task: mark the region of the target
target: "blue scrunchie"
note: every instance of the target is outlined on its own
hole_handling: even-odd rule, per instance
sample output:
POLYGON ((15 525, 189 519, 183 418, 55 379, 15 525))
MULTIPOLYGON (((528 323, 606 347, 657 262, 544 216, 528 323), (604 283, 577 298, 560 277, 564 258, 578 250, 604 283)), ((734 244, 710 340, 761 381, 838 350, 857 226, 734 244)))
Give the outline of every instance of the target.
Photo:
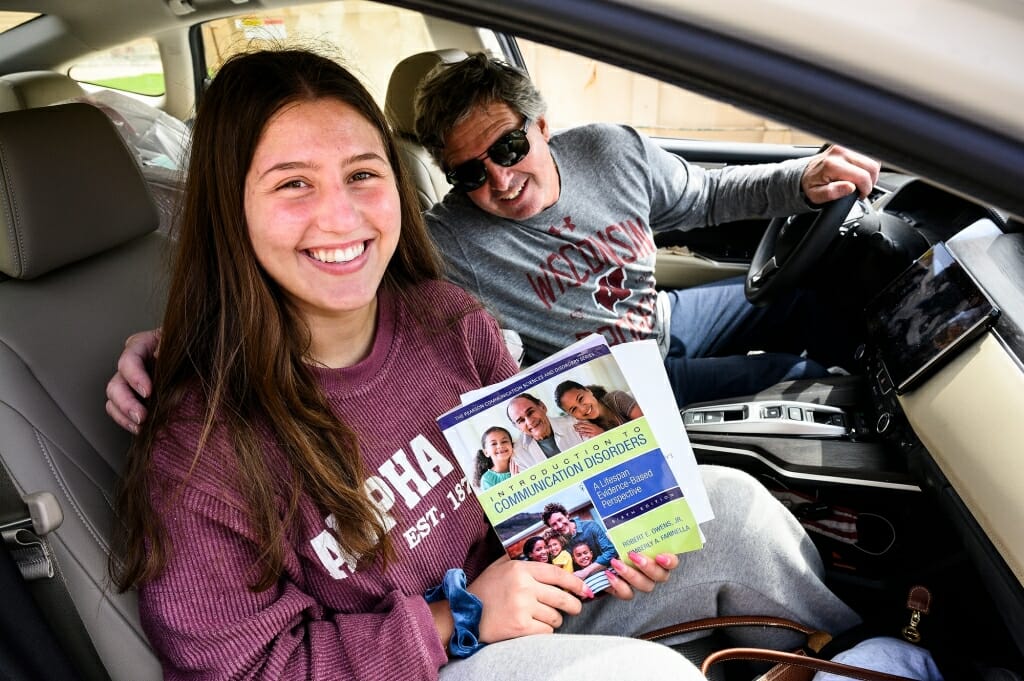
POLYGON ((448 570, 441 584, 424 592, 424 599, 429 603, 447 599, 454 623, 454 631, 449 642, 449 653, 452 657, 467 658, 482 648, 486 644, 479 641, 479 625, 482 613, 482 603, 477 597, 466 590, 467 581, 463 569, 454 568, 448 570))

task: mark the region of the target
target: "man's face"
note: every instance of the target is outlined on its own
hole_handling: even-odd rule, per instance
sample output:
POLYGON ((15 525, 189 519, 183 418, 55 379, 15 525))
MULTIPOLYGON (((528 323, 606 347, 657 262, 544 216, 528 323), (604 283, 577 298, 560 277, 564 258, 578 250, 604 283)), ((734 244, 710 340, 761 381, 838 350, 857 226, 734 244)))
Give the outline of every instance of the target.
POLYGON ((502 167, 485 155, 486 150, 506 133, 523 127, 523 117, 501 101, 478 107, 452 129, 447 136, 444 154, 445 169, 449 170, 469 160, 482 157, 489 178, 481 187, 466 194, 481 210, 497 216, 515 220, 529 218, 538 214, 558 200, 560 189, 558 172, 548 146, 549 130, 543 117, 531 123, 527 131, 530 150, 524 159, 510 167, 502 167))
POLYGON ((520 431, 537 441, 552 436, 551 425, 547 415, 547 409, 543 403, 537 404, 527 398, 517 397, 509 404, 508 411, 509 418, 520 431))
POLYGON ((564 514, 560 512, 555 512, 549 516, 547 523, 548 527, 560 534, 571 537, 575 534, 575 524, 564 514))

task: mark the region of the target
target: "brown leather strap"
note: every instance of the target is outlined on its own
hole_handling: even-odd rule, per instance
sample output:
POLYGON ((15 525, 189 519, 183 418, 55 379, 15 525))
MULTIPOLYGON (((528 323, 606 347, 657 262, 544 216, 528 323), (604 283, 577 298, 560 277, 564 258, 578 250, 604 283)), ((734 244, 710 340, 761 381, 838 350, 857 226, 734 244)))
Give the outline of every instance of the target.
MULTIPOLYGON (((790 664, 776 664, 760 678, 760 681, 812 681, 815 674, 815 670, 790 664)), ((795 651, 795 654, 803 655, 803 651, 795 651)))
POLYGON ((914 681, 905 677, 810 657, 809 656, 757 648, 729 648, 712 653, 704 661, 701 670, 706 677, 709 667, 718 662, 733 660, 749 660, 780 663, 800 668, 826 672, 863 681, 914 681))
POLYGON ((773 627, 793 630, 809 636, 820 633, 814 629, 789 619, 767 616, 724 616, 699 619, 673 625, 641 634, 638 638, 651 641, 655 641, 675 635, 728 627, 747 626, 773 627))
POLYGON ((916 610, 925 614, 929 613, 932 595, 930 591, 927 587, 920 585, 911 586, 908 596, 907 605, 907 609, 916 610))

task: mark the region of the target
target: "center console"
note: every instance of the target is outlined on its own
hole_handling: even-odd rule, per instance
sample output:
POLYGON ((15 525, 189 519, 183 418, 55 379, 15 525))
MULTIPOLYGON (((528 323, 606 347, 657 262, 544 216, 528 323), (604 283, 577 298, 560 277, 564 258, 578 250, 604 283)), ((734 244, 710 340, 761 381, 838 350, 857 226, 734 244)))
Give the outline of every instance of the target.
POLYGON ((918 489, 909 471, 907 454, 921 445, 904 417, 898 396, 914 388, 990 326, 1000 312, 943 242, 934 244, 874 298, 866 307, 867 341, 857 352, 858 376, 783 383, 750 397, 689 405, 680 413, 699 460, 710 463, 720 462, 795 481, 918 489))
POLYGON ((827 405, 785 400, 767 400, 734 402, 688 408, 682 411, 683 423, 689 433, 712 432, 722 433, 806 436, 829 438, 846 437, 850 435, 847 416, 843 409, 827 405))

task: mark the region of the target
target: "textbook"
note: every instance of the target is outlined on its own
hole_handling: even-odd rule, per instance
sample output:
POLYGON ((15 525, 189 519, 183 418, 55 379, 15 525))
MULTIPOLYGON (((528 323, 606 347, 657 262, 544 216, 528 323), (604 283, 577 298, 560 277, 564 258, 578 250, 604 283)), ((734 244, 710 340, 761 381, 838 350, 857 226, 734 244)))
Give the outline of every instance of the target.
POLYGON ((508 555, 514 559, 553 562, 585 578, 595 593, 608 585, 604 572, 614 556, 628 563, 631 551, 652 557, 659 553, 683 553, 704 547, 700 524, 714 517, 654 340, 609 346, 602 336, 592 335, 521 372, 509 380, 464 394, 462 404, 436 419, 508 555))

